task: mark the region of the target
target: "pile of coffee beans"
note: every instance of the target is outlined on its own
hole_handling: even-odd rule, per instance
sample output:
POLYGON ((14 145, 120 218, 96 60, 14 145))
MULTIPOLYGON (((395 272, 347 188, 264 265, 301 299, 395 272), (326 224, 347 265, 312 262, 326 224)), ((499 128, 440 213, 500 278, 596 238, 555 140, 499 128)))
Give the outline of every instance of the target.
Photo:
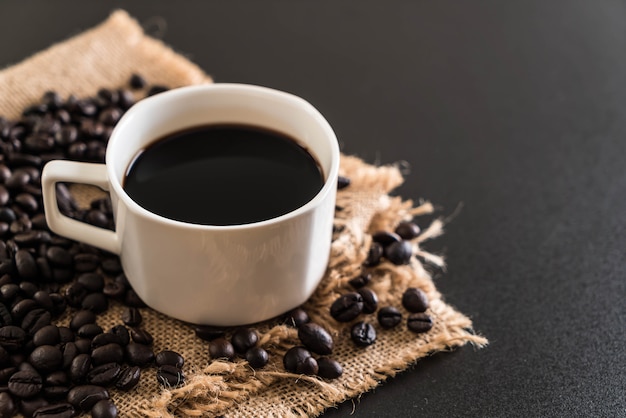
POLYGON ((404 221, 397 225, 394 232, 386 231, 378 231, 372 235, 372 242, 366 259, 364 263, 365 267, 374 267, 380 264, 383 258, 396 265, 401 265, 408 264, 413 254, 413 247, 411 240, 417 237, 420 233, 420 229, 418 225, 412 222, 404 221))
MULTIPOLYGON (((7 417, 20 413, 27 417, 70 417, 86 411, 94 417, 115 417, 119 413, 109 398, 109 390, 129 391, 139 383, 142 367, 158 366, 157 379, 165 387, 184 385, 183 358, 170 350, 155 354, 152 349, 153 336, 140 327, 142 320, 140 308, 145 306, 126 280, 117 257, 93 247, 57 236, 48 229, 43 212, 41 185, 41 169, 49 160, 64 159, 92 162, 103 162, 108 139, 115 124, 136 99, 133 90, 144 89, 141 93, 151 95, 168 89, 162 86, 149 86, 140 75, 132 75, 128 89, 100 89, 95 97, 81 98, 70 96, 65 100, 53 91, 47 92, 40 102, 25 109, 19 120, 10 121, 0 116, 0 416, 7 417), (105 331, 97 323, 98 315, 108 310, 110 299, 127 305, 119 325, 105 331), (55 325, 59 319, 69 316, 69 327, 55 325)), ((107 198, 95 200, 87 209, 79 208, 65 184, 57 184, 58 207, 66 215, 103 228, 113 228, 111 201, 107 198)))
POLYGON ((216 359, 234 360, 237 355, 246 359, 251 367, 258 369, 263 367, 269 362, 269 354, 264 348, 257 346, 259 340, 257 331, 251 328, 246 327, 242 327, 235 329, 231 336, 230 341, 224 337, 224 331, 220 332, 213 332, 209 330, 215 330, 215 327, 197 327, 196 334, 201 334, 205 340, 210 340, 209 349, 209 354, 211 358, 216 359))

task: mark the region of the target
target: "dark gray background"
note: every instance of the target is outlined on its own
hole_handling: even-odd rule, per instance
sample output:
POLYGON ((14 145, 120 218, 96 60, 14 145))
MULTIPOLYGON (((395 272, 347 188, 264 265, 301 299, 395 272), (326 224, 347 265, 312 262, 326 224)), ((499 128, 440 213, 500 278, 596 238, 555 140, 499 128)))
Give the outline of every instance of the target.
POLYGON ((349 402, 324 415, 331 417, 353 415, 360 417, 437 417, 626 416, 626 287, 624 257, 626 234, 626 4, 618 1, 351 1, 110 1, 1 1, 0 6, 0 67, 14 62, 103 20, 113 8, 123 7, 154 31, 165 21, 164 40, 213 75, 218 82, 247 82, 286 90, 307 98, 330 120, 347 154, 355 154, 371 162, 408 161, 412 170, 398 193, 407 198, 433 200, 446 216, 463 202, 463 209, 441 238, 427 247, 447 256, 448 271, 435 279, 447 301, 473 318, 476 330, 491 339, 490 347, 478 351, 469 347, 428 358, 353 403, 349 402))

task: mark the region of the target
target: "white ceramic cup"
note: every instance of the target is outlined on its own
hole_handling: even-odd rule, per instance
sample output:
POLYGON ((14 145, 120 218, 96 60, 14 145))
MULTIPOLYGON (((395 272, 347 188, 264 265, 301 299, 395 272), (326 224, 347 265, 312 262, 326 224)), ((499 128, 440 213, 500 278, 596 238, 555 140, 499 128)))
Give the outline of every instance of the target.
POLYGON ((329 258, 340 153, 336 137, 330 125, 311 104, 293 95, 263 87, 238 84, 215 84, 179 88, 142 100, 127 111, 115 128, 109 140, 104 164, 96 164, 53 160, 44 167, 42 177, 43 196, 46 219, 51 230, 60 235, 98 247, 120 256, 123 269, 133 288, 148 306, 167 315, 190 323, 229 326, 253 323, 279 315, 305 302, 313 292, 324 274, 329 258), (325 184, 316 196, 303 206, 287 214, 265 221, 240 225, 218 226, 192 224, 166 218, 151 212, 132 200, 122 187, 125 173, 138 151, 166 135, 192 126, 228 123, 252 125, 281 132, 300 141, 319 162, 325 179, 325 184), (56 199, 56 182, 88 183, 109 191, 113 205, 115 231, 99 228, 67 217, 60 213, 56 199))

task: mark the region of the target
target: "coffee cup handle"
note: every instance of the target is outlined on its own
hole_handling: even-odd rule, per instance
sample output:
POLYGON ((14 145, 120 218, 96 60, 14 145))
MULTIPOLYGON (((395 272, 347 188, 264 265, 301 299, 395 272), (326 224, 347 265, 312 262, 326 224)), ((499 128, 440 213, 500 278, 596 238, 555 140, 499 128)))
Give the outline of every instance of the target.
POLYGON ((109 191, 109 183, 105 164, 99 164, 57 160, 45 164, 42 174, 42 187, 45 218, 50 229, 59 235, 97 247, 119 255, 120 247, 118 236, 116 232, 95 226, 67 217, 60 212, 57 202, 56 183, 61 182, 68 182, 94 185, 106 191, 109 191))

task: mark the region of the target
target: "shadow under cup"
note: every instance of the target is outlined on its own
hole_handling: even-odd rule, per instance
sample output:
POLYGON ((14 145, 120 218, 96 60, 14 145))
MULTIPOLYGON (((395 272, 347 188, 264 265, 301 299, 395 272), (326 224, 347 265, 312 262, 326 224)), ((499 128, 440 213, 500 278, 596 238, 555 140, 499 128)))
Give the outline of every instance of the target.
POLYGON ((248 324, 274 317, 303 303, 314 291, 325 271, 329 258, 339 161, 339 151, 336 138, 329 124, 315 108, 301 98, 275 90, 254 86, 230 84, 216 84, 180 88, 142 100, 125 114, 111 135, 106 154, 106 168, 116 223, 117 248, 125 273, 136 292, 149 306, 168 315, 191 323, 224 326, 248 324), (133 201, 123 189, 124 178, 137 153, 156 140, 174 132, 198 126, 213 124, 249 125, 279 132, 296 139, 317 159, 324 176, 324 185, 314 198, 294 211, 269 220, 241 225, 215 226, 180 222, 154 214, 133 201))

